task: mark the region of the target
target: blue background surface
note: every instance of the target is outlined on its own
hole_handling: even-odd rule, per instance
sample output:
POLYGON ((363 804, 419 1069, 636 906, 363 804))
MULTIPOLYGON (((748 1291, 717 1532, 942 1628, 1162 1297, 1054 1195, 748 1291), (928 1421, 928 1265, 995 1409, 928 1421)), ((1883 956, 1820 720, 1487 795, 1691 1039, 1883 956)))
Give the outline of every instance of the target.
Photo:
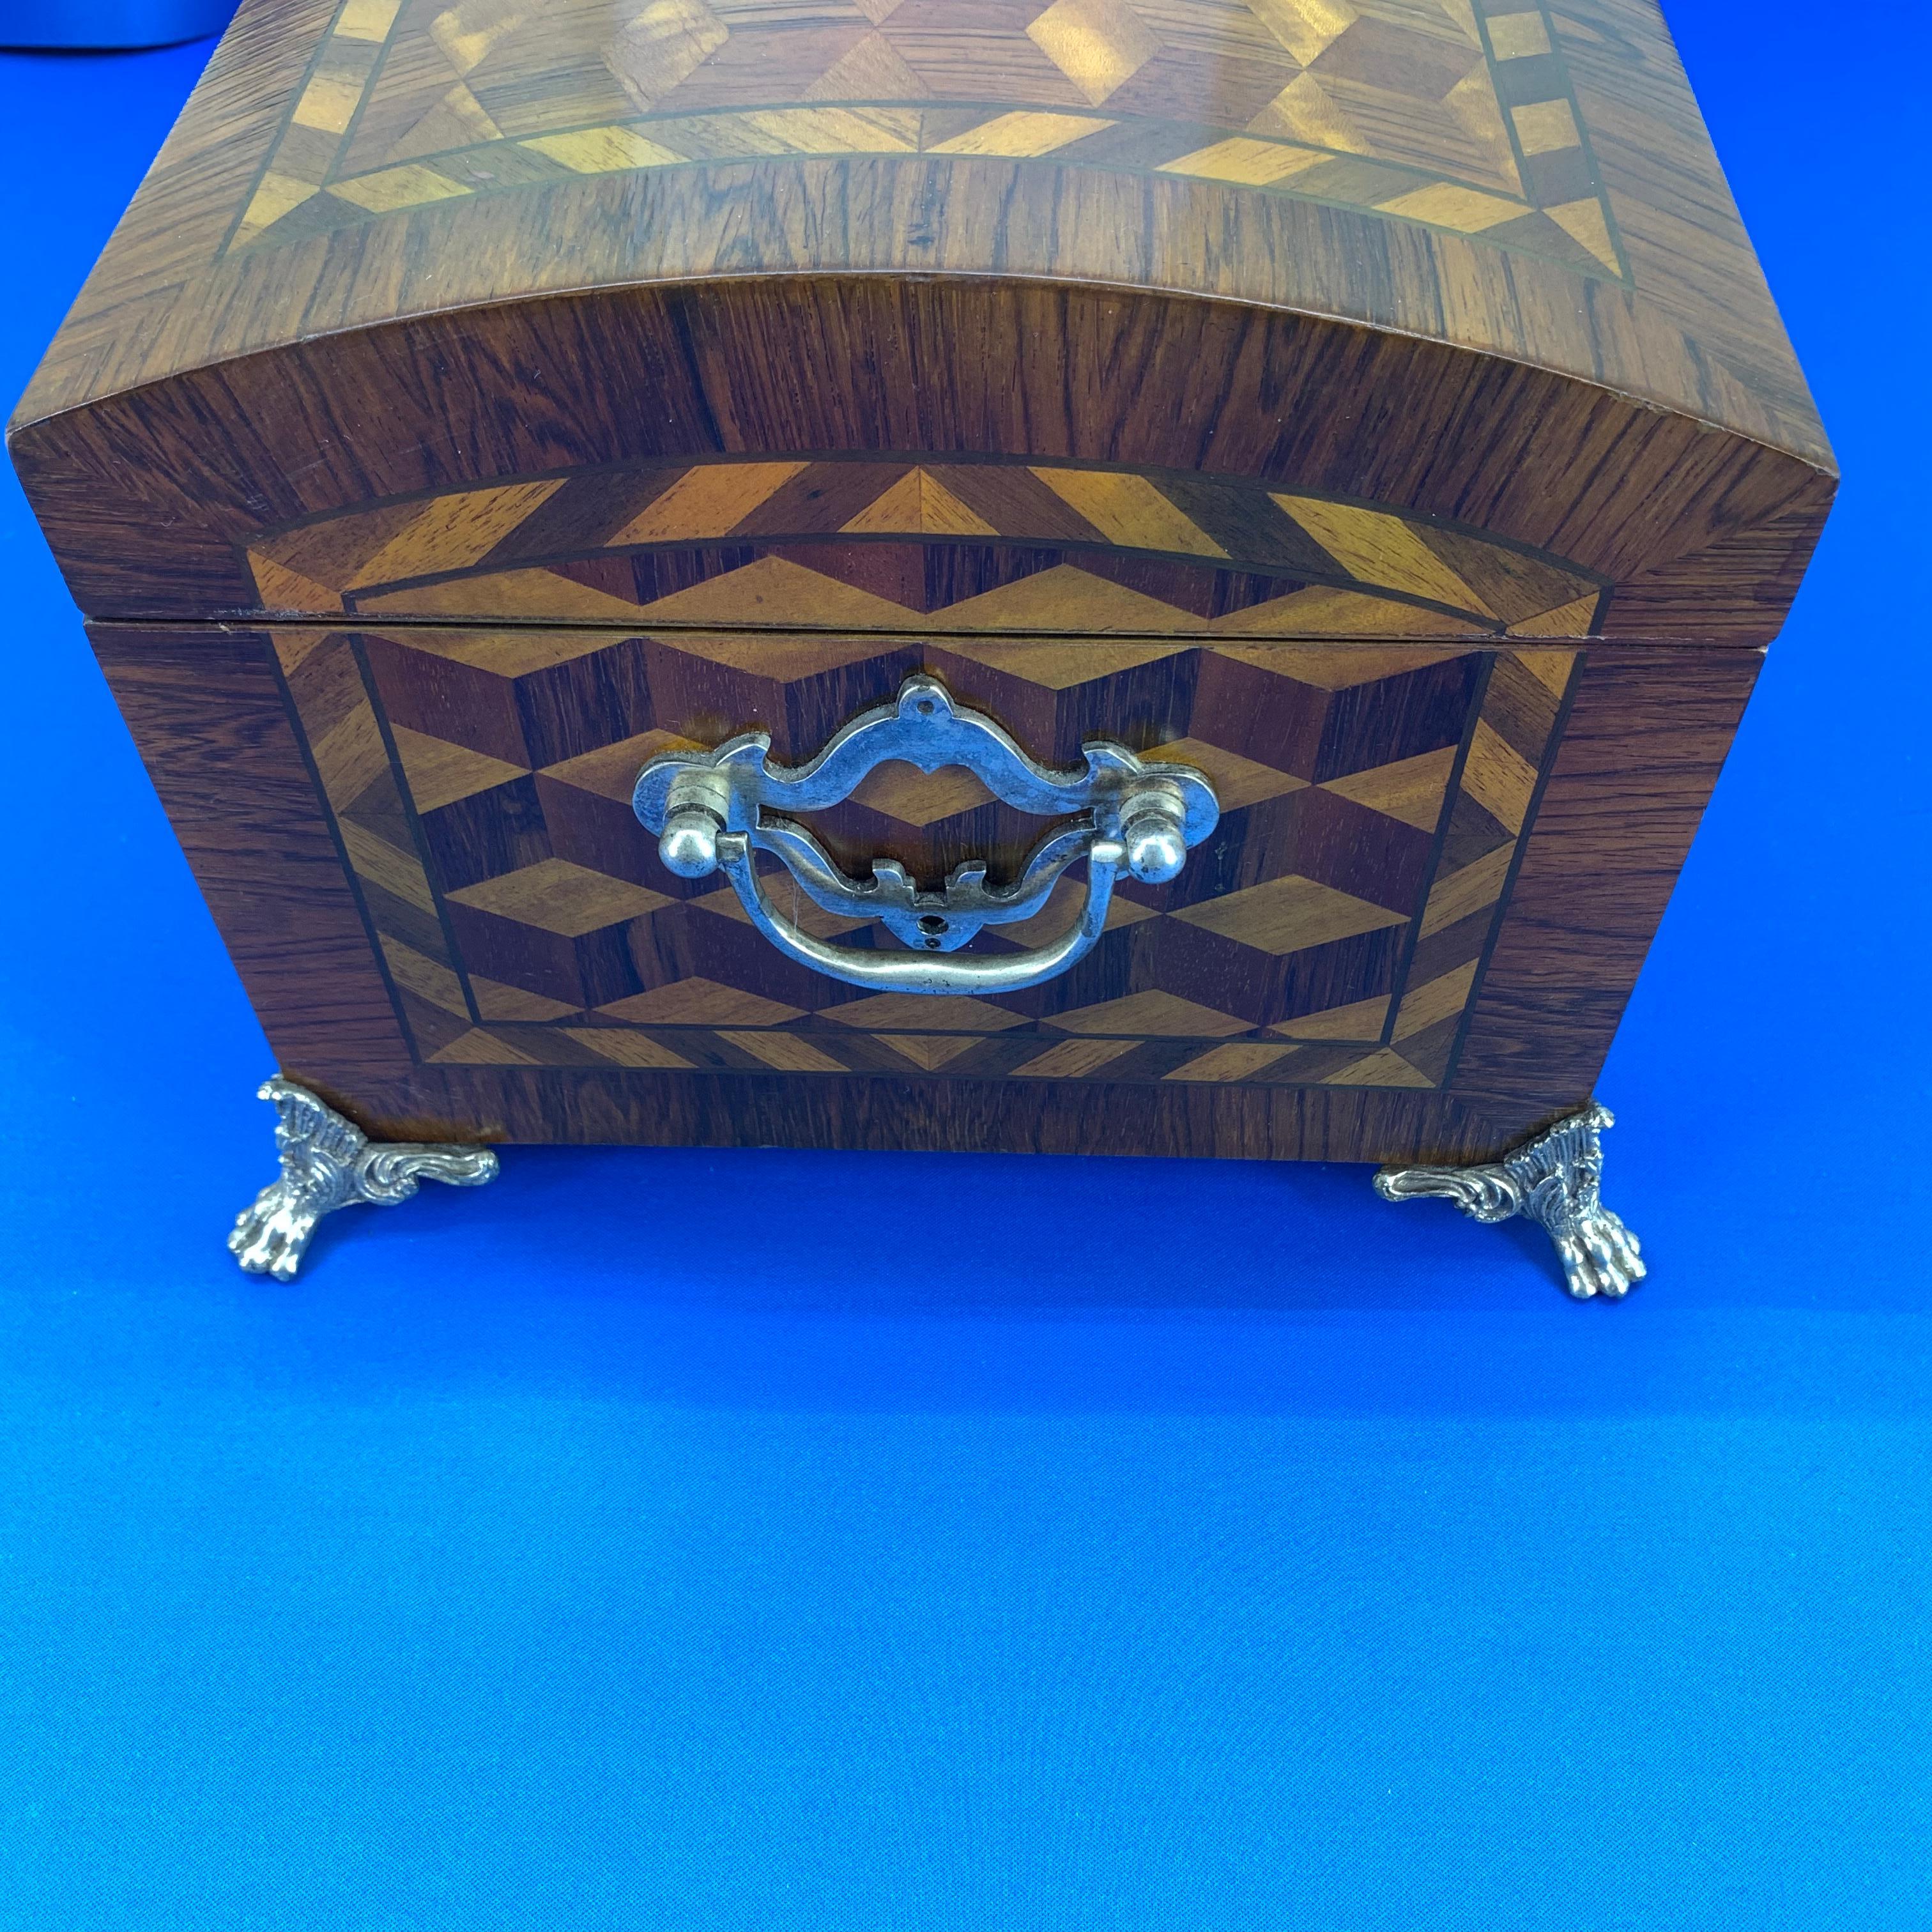
MULTIPOLYGON (((1364 1169, 926 1156, 514 1150, 496 1185, 336 1222, 292 1288, 241 1276, 220 1235, 272 1163, 255 1088, 269 1059, 10 475, 0 480, 10 725, 0 765, 0 1926, 98 1928, 708 1928, 869 1932, 1906 1927, 1932 1907, 1932 1444, 1925 1156, 1928 644, 1907 572, 1924 579, 1927 251, 1909 130, 1928 63, 1920 8, 1848 9, 1857 55, 1827 58, 1815 8, 1676 0, 1678 38, 1850 478, 1809 584, 1770 664, 1606 1071, 1612 1200, 1642 1234, 1652 1278, 1622 1306, 1569 1304, 1540 1238, 1372 1198, 1364 1169)), ((206 47, 94 59, 0 56, 2 390, 16 393, 205 58, 206 47)))

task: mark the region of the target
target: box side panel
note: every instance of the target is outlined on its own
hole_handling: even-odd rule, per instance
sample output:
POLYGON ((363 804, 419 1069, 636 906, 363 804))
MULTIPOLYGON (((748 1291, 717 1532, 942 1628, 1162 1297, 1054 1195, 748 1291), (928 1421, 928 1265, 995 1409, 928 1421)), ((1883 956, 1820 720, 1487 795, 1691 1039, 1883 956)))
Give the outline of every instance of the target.
POLYGON ((1588 1095, 1665 909, 1762 663, 1759 652, 1672 653, 1595 652, 1578 684, 1549 780, 1459 1052, 1454 1084, 1498 1108, 1558 1093, 1580 1100, 1588 1095))
POLYGON ((95 625, 88 632, 98 659, 272 1047, 286 1065, 332 1060, 401 1073, 411 1058, 309 758, 298 737, 266 634, 215 631, 140 632, 95 625))

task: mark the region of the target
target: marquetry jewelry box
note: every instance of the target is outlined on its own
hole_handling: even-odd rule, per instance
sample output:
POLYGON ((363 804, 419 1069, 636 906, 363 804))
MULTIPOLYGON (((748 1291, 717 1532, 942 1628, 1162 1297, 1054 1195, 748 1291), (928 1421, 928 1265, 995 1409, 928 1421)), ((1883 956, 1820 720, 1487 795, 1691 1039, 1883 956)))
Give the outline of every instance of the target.
POLYGON ((243 1265, 290 1274, 320 1214, 494 1172, 495 1144, 541 1140, 1156 1154, 1381 1162, 1385 1195, 1442 1194, 1484 1220, 1530 1214, 1554 1235, 1573 1292, 1619 1294, 1643 1270, 1634 1240, 1600 1202, 1595 1076, 1758 670, 1816 539, 1833 490, 1832 458, 1662 22, 1640 0, 248 0, 16 415, 11 453, 278 1057, 282 1172, 236 1229, 243 1265))

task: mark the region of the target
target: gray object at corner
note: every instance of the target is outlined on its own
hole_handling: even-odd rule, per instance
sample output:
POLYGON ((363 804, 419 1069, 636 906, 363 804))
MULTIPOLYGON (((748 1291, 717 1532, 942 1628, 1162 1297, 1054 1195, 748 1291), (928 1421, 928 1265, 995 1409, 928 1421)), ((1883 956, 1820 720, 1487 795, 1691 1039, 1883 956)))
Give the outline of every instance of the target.
POLYGON ((83 50, 155 47, 214 35, 224 31, 235 10, 235 0, 0 0, 0 48, 83 50))
POLYGON ((1520 1214, 1536 1220, 1550 1233, 1564 1267, 1569 1293, 1579 1298, 1621 1297, 1647 1273, 1637 1239, 1600 1200, 1602 1156, 1599 1132, 1615 1124, 1610 1111, 1594 1102, 1493 1164, 1383 1169, 1374 1183, 1382 1198, 1392 1201, 1427 1196, 1448 1198, 1477 1221, 1494 1224, 1520 1214))
POLYGON ((414 1196, 424 1176, 456 1186, 478 1186, 492 1180, 499 1171, 496 1155, 482 1147, 375 1143, 308 1090, 279 1076, 263 1083, 257 1097, 274 1103, 279 1115, 275 1137, 282 1172, 238 1218, 227 1244, 244 1270, 292 1280, 317 1222, 325 1214, 352 1204, 394 1205, 414 1196))

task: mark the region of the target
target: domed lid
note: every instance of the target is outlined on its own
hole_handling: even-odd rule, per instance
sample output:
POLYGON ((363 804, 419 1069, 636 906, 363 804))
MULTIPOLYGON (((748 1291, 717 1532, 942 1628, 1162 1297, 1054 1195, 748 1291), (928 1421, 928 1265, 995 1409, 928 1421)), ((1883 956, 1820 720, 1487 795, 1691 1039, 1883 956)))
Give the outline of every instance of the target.
POLYGON ((1779 623, 1830 501, 1831 455, 1660 20, 1642 0, 248 0, 28 390, 11 432, 16 460, 77 598, 94 617, 336 616, 1100 631, 1231 628, 1248 637, 1497 634, 1761 642, 1779 623))

